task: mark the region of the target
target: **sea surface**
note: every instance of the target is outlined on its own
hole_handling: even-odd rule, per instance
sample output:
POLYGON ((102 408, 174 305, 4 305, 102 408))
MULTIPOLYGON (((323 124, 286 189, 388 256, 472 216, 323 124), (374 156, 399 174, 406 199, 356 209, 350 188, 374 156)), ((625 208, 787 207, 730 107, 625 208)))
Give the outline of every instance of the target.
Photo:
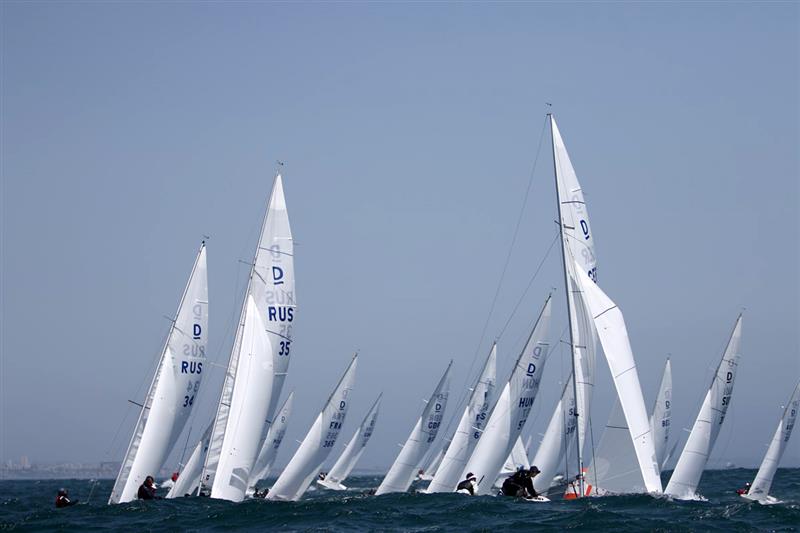
MULTIPOLYGON (((744 500, 735 494, 735 489, 754 478, 755 469, 705 471, 699 490, 708 501, 679 502, 644 495, 591 498, 575 501, 554 500, 550 503, 531 503, 503 497, 472 497, 456 494, 425 495, 413 492, 375 497, 368 492, 380 483, 380 476, 357 476, 348 480, 352 490, 340 492, 317 489, 309 491, 301 502, 274 502, 251 500, 237 504, 205 498, 189 498, 131 503, 111 506, 105 505, 114 481, 108 480, 93 481, 85 480, 0 481, 0 530, 31 531, 71 530, 92 531, 223 531, 238 530, 271 531, 558 531, 566 529, 616 531, 797 531, 800 526, 800 469, 779 469, 771 493, 784 503, 763 505, 744 500), (88 503, 64 509, 54 509, 55 492, 62 486, 68 489, 72 497, 88 503)), ((418 483, 413 488, 422 488, 426 483, 418 483)))

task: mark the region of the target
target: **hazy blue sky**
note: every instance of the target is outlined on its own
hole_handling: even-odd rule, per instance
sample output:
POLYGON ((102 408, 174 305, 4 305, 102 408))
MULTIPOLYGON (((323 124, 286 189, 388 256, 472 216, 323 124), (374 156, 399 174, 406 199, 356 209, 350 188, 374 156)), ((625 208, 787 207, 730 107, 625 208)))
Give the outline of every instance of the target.
MULTIPOLYGON (((211 357, 225 366, 248 267, 269 190, 276 158, 285 161, 285 190, 295 237, 299 315, 286 392, 296 390, 295 411, 278 462, 287 462, 356 348, 362 355, 344 442, 381 390, 386 394, 376 432, 360 466, 386 468, 393 460, 450 357, 455 359, 452 398, 461 397, 475 353, 482 357, 505 323, 555 234, 556 206, 548 137, 545 141, 505 280, 484 341, 479 338, 504 264, 543 130, 545 102, 551 102, 586 195, 595 234, 600 284, 624 311, 648 406, 652 403, 666 353, 674 359, 674 434, 691 425, 740 307, 746 307, 741 365, 730 412, 712 462, 758 463, 800 372, 798 253, 800 230, 798 191, 800 17, 797 4, 374 4, 2 2, 2 413, 0 458, 39 462, 120 460, 137 413, 127 399, 141 400, 157 355, 203 234, 209 235, 211 357)), ((566 326, 559 253, 555 247, 499 342, 499 374, 505 377, 550 287, 557 287, 553 340, 566 326)), ((563 346, 552 354, 535 410, 533 433, 544 431, 569 363, 563 346)), ((612 388, 606 364, 599 358, 593 433, 597 441, 610 408, 612 388)), ((206 376, 193 430, 207 423, 218 397, 222 371, 217 367, 206 376)), ((783 464, 800 466, 800 436, 795 436, 783 464)))

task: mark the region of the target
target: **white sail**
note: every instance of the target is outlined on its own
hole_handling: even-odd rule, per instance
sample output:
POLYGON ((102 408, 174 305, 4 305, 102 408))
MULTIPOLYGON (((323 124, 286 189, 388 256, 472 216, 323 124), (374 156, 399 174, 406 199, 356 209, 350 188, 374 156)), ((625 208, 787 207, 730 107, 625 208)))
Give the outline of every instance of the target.
POLYGON ((449 383, 452 360, 441 378, 398 456, 390 468, 387 474, 376 491, 376 495, 407 491, 416 475, 420 464, 425 454, 437 436, 449 395, 449 383))
POLYGON ((586 474, 586 493, 590 495, 625 494, 644 493, 648 492, 631 438, 631 434, 620 401, 616 398, 610 416, 594 453, 586 474))
POLYGON ((798 383, 785 409, 769 447, 753 482, 747 494, 743 494, 744 498, 760 502, 764 502, 770 500, 769 492, 772 484, 773 478, 792 433, 800 407, 800 383, 798 383))
POLYGON ((354 383, 357 358, 356 354, 298 449, 271 489, 267 498, 273 500, 296 501, 302 496, 317 476, 322 465, 327 458, 336 442, 349 407, 349 395, 354 383))
POLYGON ((565 457, 569 457, 573 449, 572 445, 575 433, 576 423, 574 415, 575 401, 571 374, 564 386, 561 397, 548 424, 542 441, 531 463, 539 469, 540 473, 533 480, 535 490, 540 493, 544 493, 552 486, 554 478, 565 457))
POLYGON ((644 482, 647 492, 659 494, 663 492, 660 477, 660 469, 656 459, 653 438, 635 363, 622 312, 615 304, 586 273, 582 273, 578 279, 585 303, 594 321, 595 329, 600 340, 614 383, 644 482))
POLYGON ((671 365, 669 358, 667 358, 663 372, 659 390, 654 405, 650 420, 656 456, 659 467, 662 472, 666 461, 667 457, 667 447, 670 435, 671 413, 671 392, 672 388, 671 365))
POLYGON ((213 423, 207 427, 197 445, 194 447, 189 459, 181 471, 178 478, 170 489, 165 498, 169 499, 191 495, 196 491, 199 485, 203 462, 209 444, 213 423))
POLYGON ((188 282, 180 301, 174 322, 171 327, 152 381, 110 497, 109 504, 128 502, 136 498, 138 487, 144 482, 146 477, 157 475, 181 433, 190 414, 199 389, 206 355, 208 308, 208 295, 206 249, 203 243, 198 253, 188 282))
POLYGON ((486 427, 460 477, 463 480, 467 473, 473 473, 478 481, 477 494, 489 494, 492 490, 492 486, 502 469, 525 425, 538 392, 542 374, 547 358, 549 346, 545 340, 548 331, 551 314, 551 295, 546 301, 526 344, 516 362, 511 374, 490 414, 486 427))
POLYGON ((342 483, 350 474, 362 455, 368 442, 374 430, 379 412, 379 407, 382 394, 378 397, 360 425, 346 446, 344 451, 327 474, 324 480, 319 481, 320 485, 336 490, 345 490, 346 488, 342 483))
POLYGON ((677 499, 695 499, 697 487, 725 417, 731 398, 740 355, 741 328, 742 316, 739 315, 726 348, 689 436, 666 488, 666 494, 677 499))
MULTIPOLYGON (((587 313, 578 281, 579 272, 585 273, 593 280, 597 281, 597 265, 593 235, 582 190, 554 117, 550 115, 552 143, 563 250, 566 290, 569 312, 570 336, 573 355, 574 368, 578 426, 578 443, 581 450, 585 447, 590 419, 591 403, 593 392, 596 361, 596 336, 591 318, 587 313)), ((581 464, 576 466, 583 469, 581 452, 581 464)))
POLYGON ((433 448, 428 452, 429 458, 421 463, 420 473, 418 477, 422 480, 428 481, 432 480, 440 465, 450 443, 450 441, 445 437, 435 453, 430 453, 435 449, 433 448))
POLYGON ((482 370, 478 377, 465 410, 440 465, 426 491, 430 493, 443 492, 453 492, 460 481, 459 477, 471 455, 485 425, 494 392, 496 379, 496 364, 497 350, 495 342, 492 347, 482 370))
POLYGON ((289 363, 293 324, 296 317, 296 306, 292 240, 281 177, 278 173, 275 180, 255 254, 241 313, 216 413, 212 435, 201 478, 204 493, 211 489, 212 496, 228 499, 223 493, 238 501, 242 498, 254 461, 267 432, 267 423, 274 413, 289 363), (270 359, 270 377, 259 370, 259 383, 241 369, 241 353, 244 349, 243 336, 247 321, 247 305, 251 300, 266 338, 260 344, 267 353, 251 355, 266 363, 266 358, 270 359), (232 411, 235 388, 251 390, 261 398, 266 392, 267 400, 262 404, 255 405, 256 399, 247 399, 238 405, 248 405, 246 417, 238 411, 232 411), (232 450, 236 450, 236 478, 227 477, 218 482, 216 473, 232 450), (242 439, 255 439, 255 444, 242 439), (240 377, 244 384, 239 386, 240 377))
POLYGON ((269 426, 269 430, 266 438, 262 446, 248 481, 249 488, 255 488, 258 482, 264 479, 268 476, 271 469, 277 456, 278 451, 285 435, 293 403, 294 392, 291 392, 278 411, 274 423, 269 426))
POLYGON ((512 473, 521 468, 528 469, 532 465, 529 461, 525 447, 520 436, 515 442, 511 452, 504 464, 501 474, 512 473))
POLYGON ((257 453, 272 386, 273 368, 269 337, 253 297, 248 295, 245 316, 245 325, 241 340, 238 367, 238 375, 231 400, 230 413, 211 492, 211 497, 233 501, 240 501, 244 499, 251 469, 257 453))

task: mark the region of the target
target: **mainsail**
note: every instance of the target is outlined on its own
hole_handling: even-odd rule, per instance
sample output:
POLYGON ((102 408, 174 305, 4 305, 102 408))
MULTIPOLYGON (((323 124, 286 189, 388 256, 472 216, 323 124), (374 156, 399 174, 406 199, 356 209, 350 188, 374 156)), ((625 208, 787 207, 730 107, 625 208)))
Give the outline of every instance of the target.
POLYGON ((534 487, 537 492, 544 493, 552 486, 554 478, 563 460, 572 450, 572 440, 574 439, 576 423, 573 412, 575 407, 573 382, 571 373, 565 384, 559 401, 549 422, 541 443, 531 463, 540 470, 540 474, 533 478, 534 487))
POLYGON ((538 392, 542 374, 548 353, 549 345, 545 340, 550 322, 552 297, 548 296, 524 348, 518 358, 510 376, 490 414, 486 427, 473 452, 459 478, 464 479, 467 473, 472 473, 477 477, 478 483, 477 493, 483 495, 491 493, 494 482, 502 469, 525 425, 538 392))
POLYGON ((723 355, 692 429, 665 491, 666 494, 678 499, 695 499, 697 487, 729 407, 740 355, 740 349, 742 316, 740 313, 723 355))
POLYGON ((496 379, 496 366, 497 348, 495 343, 492 347, 482 370, 472 390, 470 398, 447 450, 426 491, 430 493, 443 492, 453 492, 460 481, 459 476, 464 468, 480 436, 488 416, 488 411, 491 405, 496 379))
POLYGON ((586 436, 590 421, 590 411, 594 382, 596 358, 596 335, 591 318, 586 311, 578 280, 579 271, 597 281, 597 266, 593 232, 590 225, 587 208, 581 187, 553 115, 550 119, 553 154, 565 280, 574 376, 574 385, 577 409, 573 414, 577 419, 577 458, 579 471, 583 471, 582 450, 587 440, 586 436))
POLYGON ((770 500, 769 493, 774 476, 789 440, 800 409, 800 383, 798 383, 794 390, 789 402, 786 406, 770 445, 753 482, 748 492, 741 496, 761 503, 770 500))
POLYGON ((671 412, 671 392, 672 388, 671 365, 669 358, 667 358, 663 372, 659 390, 654 405, 650 421, 657 460, 660 470, 663 471, 667 456, 667 447, 670 434, 671 412))
POLYGON ((109 504, 122 503, 135 499, 138 488, 148 476, 157 474, 179 437, 188 418, 199 390, 206 353, 208 310, 208 298, 206 248, 203 242, 198 253, 159 361, 109 500, 109 504))
MULTIPOLYGON (((656 459, 653 437, 630 343, 622 312, 615 304, 585 272, 578 279, 585 303, 593 318, 596 331, 601 343, 615 386, 617 394, 638 462, 646 491, 658 494, 662 493, 659 464, 656 459)), ((636 487, 629 487, 625 492, 634 492, 636 487)), ((580 265, 576 264, 576 270, 580 265)))
POLYGON ((277 456, 278 451, 285 435, 293 403, 294 392, 291 392, 278 411, 274 421, 269 427, 267 436, 255 463, 248 482, 249 488, 254 488, 260 480, 264 479, 268 476, 271 469, 277 456))
POLYGON ((336 490, 346 490, 346 488, 342 483, 350 474, 362 455, 368 442, 374 430, 378 415, 380 402, 382 394, 380 394, 356 431, 346 446, 344 451, 327 474, 324 480, 317 481, 324 486, 336 490))
POLYGON ((209 424, 202 436, 200 440, 193 449, 189 459, 181 471, 178 478, 170 489, 165 498, 170 499, 193 494, 198 489, 203 464, 203 460, 207 451, 210 439, 213 424, 209 424))
POLYGON ((253 262, 244 301, 214 422, 211 439, 201 479, 203 491, 211 490, 211 497, 240 501, 244 496, 255 459, 266 432, 266 421, 271 418, 284 381, 289 362, 293 323, 296 316, 296 305, 293 258, 293 243, 283 190, 282 177, 276 176, 253 262))
POLYGON ((376 491, 376 495, 397 492, 406 492, 410 486, 425 454, 437 436, 449 395, 449 381, 452 364, 451 360, 408 438, 401 451, 385 477, 376 491))
POLYGON ((296 501, 302 496, 316 477, 335 444, 349 408, 349 395, 354 383, 357 358, 356 354, 298 449, 271 489, 267 498, 273 500, 296 501))

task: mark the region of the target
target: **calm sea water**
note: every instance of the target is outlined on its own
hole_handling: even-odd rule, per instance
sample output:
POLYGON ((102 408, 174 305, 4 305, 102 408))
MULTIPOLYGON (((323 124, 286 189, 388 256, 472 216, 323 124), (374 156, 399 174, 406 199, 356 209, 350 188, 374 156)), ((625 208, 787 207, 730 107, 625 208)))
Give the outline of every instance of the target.
POLYGON ((380 477, 356 477, 349 480, 354 489, 344 492, 313 490, 300 502, 290 503, 252 500, 237 504, 203 498, 140 502, 111 506, 104 505, 113 484, 110 480, 99 481, 92 494, 93 483, 85 480, 0 481, 0 530, 129 530, 148 531, 185 530, 192 531, 245 529, 249 530, 306 531, 346 530, 351 531, 397 530, 412 531, 564 530, 569 529, 619 531, 749 531, 754 530, 797 531, 800 526, 800 469, 780 469, 771 492, 784 503, 765 506, 743 500, 734 493, 735 489, 754 477, 755 470, 734 469, 705 472, 700 489, 708 502, 676 502, 644 496, 608 497, 546 503, 532 503, 497 497, 469 497, 456 494, 425 495, 412 493, 377 497, 368 495, 366 491, 379 485, 380 477), (60 486, 68 487, 71 496, 89 503, 59 510, 53 507, 55 493, 60 486))

